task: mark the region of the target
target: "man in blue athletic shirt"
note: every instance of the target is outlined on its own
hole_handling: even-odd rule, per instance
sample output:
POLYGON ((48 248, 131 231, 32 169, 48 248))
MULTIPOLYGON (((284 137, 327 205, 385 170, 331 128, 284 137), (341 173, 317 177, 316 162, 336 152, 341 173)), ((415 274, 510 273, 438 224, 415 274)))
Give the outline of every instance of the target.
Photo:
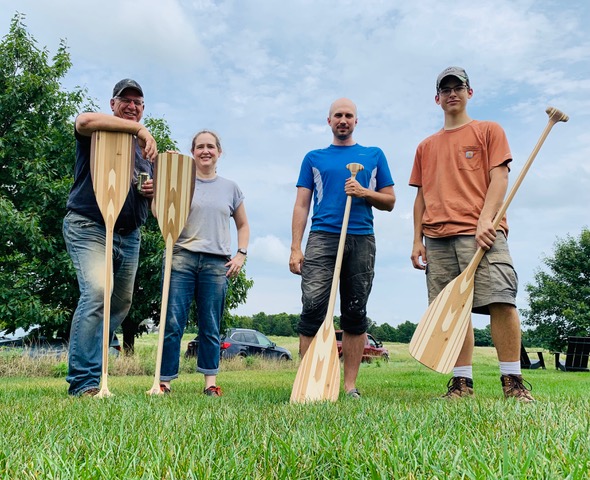
POLYGON ((376 147, 363 147, 353 140, 352 135, 358 120, 356 105, 351 101, 342 97, 331 105, 327 121, 333 131, 333 140, 330 147, 309 152, 303 160, 297 185, 297 195, 293 212, 291 253, 289 264, 292 273, 302 275, 302 313, 298 328, 300 339, 300 356, 304 356, 327 313, 331 286, 347 195, 353 196, 340 279, 341 315, 340 323, 343 331, 342 350, 344 362, 344 390, 351 398, 360 398, 356 382, 366 340, 367 320, 366 306, 373 283, 376 246, 374 237, 372 208, 391 211, 395 203, 394 185, 384 152, 376 147), (312 224, 304 256, 301 246, 313 196, 312 224), (350 163, 361 163, 364 167, 353 180, 346 165, 350 163))

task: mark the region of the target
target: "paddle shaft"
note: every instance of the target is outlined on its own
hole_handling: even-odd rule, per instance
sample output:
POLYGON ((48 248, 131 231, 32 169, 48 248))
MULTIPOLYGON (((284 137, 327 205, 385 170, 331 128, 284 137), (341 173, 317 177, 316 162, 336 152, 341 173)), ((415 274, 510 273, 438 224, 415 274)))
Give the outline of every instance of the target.
MULTIPOLYGON (((567 122, 569 117, 555 108, 550 107, 545 110, 549 116, 549 120, 538 141, 515 181, 504 201, 494 218, 493 223, 494 230, 497 230, 509 207, 531 166, 547 137, 554 125, 560 121, 567 122)), ((466 269, 470 271, 473 276, 477 268, 486 251, 482 247, 478 247, 477 251, 466 269)))
POLYGON ((168 235, 166 241, 166 249, 164 275, 162 289, 162 294, 160 320, 157 353, 154 378, 152 389, 147 393, 159 393, 160 391, 159 385, 160 381, 161 366, 163 353, 163 347, 165 332, 170 283, 172 263, 173 249, 175 242, 171 235, 168 235))

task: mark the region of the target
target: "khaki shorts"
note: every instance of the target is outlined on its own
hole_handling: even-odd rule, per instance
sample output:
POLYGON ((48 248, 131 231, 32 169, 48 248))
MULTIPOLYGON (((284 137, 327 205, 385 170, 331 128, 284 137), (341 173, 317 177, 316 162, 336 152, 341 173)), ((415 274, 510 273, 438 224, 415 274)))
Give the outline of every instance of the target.
MULTIPOLYGON (((518 278, 513 266, 505 235, 499 230, 494 245, 484 256, 475 274, 473 313, 489 314, 488 305, 496 303, 504 303, 516 306, 516 299, 518 287, 518 278)), ((425 238, 426 256, 428 261, 426 271, 429 302, 430 304, 445 286, 459 275, 467 266, 478 248, 474 236, 462 235, 443 238, 425 238)))

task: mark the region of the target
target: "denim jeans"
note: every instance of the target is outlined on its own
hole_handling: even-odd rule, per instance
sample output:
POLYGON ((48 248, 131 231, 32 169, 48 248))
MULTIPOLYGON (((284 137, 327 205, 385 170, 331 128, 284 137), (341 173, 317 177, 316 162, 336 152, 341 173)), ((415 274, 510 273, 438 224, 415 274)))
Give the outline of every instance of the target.
POLYGON ((160 381, 169 381, 178 377, 181 339, 187 323, 189 312, 193 299, 196 301, 199 337, 197 364, 197 372, 207 375, 217 375, 219 369, 220 347, 220 325, 223 314, 228 284, 226 258, 222 256, 192 252, 185 249, 176 247, 172 259, 172 266, 162 360, 160 381))
MULTIPOLYGON (((345 332, 357 335, 367 332, 368 324, 366 307, 373 283, 376 248, 374 235, 356 235, 348 234, 346 238, 340 276, 340 308, 341 312, 340 325, 345 332)), ((317 231, 312 231, 309 236, 305 252, 305 260, 302 267, 302 300, 303 306, 298 331, 301 335, 312 337, 316 334, 325 318, 327 312, 339 241, 340 234, 317 231)))
MULTIPOLYGON (((74 212, 70 211, 63 220, 63 233, 67 250, 76 270, 80 293, 80 297, 71 325, 69 351, 69 368, 66 380, 69 384, 69 394, 78 395, 89 389, 99 386, 102 370, 103 323, 104 316, 105 256, 106 230, 104 226, 74 212)), ((140 244, 140 231, 137 229, 124 236, 114 233, 113 238, 113 273, 110 324, 110 337, 125 318, 131 306, 134 283, 137 270, 140 244)))

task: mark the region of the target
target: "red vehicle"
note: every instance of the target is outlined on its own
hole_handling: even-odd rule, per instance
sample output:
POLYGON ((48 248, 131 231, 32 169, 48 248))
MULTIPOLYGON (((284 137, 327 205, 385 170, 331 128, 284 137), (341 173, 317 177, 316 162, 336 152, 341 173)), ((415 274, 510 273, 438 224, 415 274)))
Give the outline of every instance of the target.
MULTIPOLYGON (((371 334, 367 333, 367 341, 363 353, 362 362, 370 363, 374 359, 380 359, 386 362, 389 361, 389 351, 383 346, 382 342, 376 340, 371 334)), ((335 332, 337 343, 339 357, 342 358, 342 338, 343 330, 336 330, 335 332)))

